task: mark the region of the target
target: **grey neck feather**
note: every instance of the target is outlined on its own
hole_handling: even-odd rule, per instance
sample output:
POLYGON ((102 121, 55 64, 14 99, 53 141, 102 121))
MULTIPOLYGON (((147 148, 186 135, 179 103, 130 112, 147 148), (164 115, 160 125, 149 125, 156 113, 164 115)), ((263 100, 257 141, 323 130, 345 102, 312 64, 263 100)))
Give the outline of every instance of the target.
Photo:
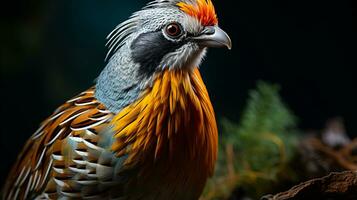
POLYGON ((129 51, 127 45, 124 45, 119 51, 115 53, 108 63, 98 78, 96 86, 96 91, 95 95, 98 100, 105 105, 107 109, 114 113, 117 113, 125 107, 135 101, 138 97, 140 93, 143 88, 143 82, 147 82, 145 80, 141 80, 137 73, 138 71, 139 65, 135 63, 131 60, 130 49, 129 51))

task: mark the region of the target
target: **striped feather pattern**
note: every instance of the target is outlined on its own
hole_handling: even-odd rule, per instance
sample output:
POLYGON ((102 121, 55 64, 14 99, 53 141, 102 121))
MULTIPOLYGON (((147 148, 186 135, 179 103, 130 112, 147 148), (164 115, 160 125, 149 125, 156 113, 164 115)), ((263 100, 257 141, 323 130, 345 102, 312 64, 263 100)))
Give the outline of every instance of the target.
POLYGON ((26 144, 23 151, 19 157, 10 174, 4 190, 4 199, 32 199, 41 195, 43 198, 54 199, 58 198, 63 195, 70 197, 81 197, 82 194, 74 188, 79 188, 78 183, 85 185, 95 183, 88 178, 92 172, 93 180, 97 180, 95 175, 97 160, 89 157, 89 152, 92 150, 99 152, 104 150, 97 147, 98 137, 98 132, 105 128, 112 117, 112 113, 106 110, 104 106, 94 99, 94 88, 91 88, 70 100, 57 109, 49 118, 45 120, 39 128, 26 144), (89 161, 95 163, 92 168, 87 166, 89 161), (79 181, 83 178, 82 182, 79 181))

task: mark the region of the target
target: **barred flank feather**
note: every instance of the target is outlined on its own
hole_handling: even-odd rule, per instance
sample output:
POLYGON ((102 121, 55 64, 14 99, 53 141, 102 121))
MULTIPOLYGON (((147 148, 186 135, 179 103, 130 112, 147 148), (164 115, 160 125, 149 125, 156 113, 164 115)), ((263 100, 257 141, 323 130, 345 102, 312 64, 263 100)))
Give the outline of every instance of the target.
POLYGON ((29 199, 41 195, 49 199, 57 198, 65 194, 70 197, 79 197, 83 195, 74 190, 74 185, 78 183, 79 179, 77 174, 87 174, 92 172, 85 167, 88 162, 88 151, 91 149, 100 150, 95 143, 98 139, 97 133, 108 123, 113 116, 111 113, 106 111, 105 107, 94 98, 94 88, 91 88, 70 100, 56 110, 53 115, 43 122, 41 126, 27 143, 22 153, 18 158, 17 162, 13 167, 4 189, 4 199, 29 199), (71 141, 75 141, 77 145, 72 145, 71 141), (70 153, 72 157, 68 157, 70 153))

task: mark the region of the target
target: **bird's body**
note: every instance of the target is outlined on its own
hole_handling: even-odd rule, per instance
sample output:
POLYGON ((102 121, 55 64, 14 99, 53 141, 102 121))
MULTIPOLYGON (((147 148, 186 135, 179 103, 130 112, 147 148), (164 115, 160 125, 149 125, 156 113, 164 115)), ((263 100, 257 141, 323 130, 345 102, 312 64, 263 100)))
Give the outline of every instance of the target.
MULTIPOLYGON (((220 45, 209 39, 203 39, 203 34, 191 37, 190 41, 178 38, 173 34, 180 25, 171 24, 175 22, 183 25, 185 32, 192 34, 203 31, 206 26, 213 26, 212 15, 202 19, 202 13, 196 16, 192 13, 194 9, 204 7, 213 13, 210 1, 201 0, 193 1, 189 0, 181 1, 169 0, 171 1, 156 1, 119 26, 111 37, 112 47, 116 48, 119 41, 122 42, 115 51, 108 64, 99 77, 96 86, 69 100, 44 121, 34 135, 29 139, 12 170, 4 188, 3 199, 80 199, 161 200, 198 199, 208 178, 213 174, 217 151, 217 130, 215 117, 208 93, 197 68, 207 46, 220 45), (200 36, 198 45, 192 41, 200 36), (152 13, 159 13, 155 18, 152 13), (150 23, 156 19, 157 23, 150 23)), ((203 32, 212 31, 208 34, 213 36, 212 28, 203 32)))

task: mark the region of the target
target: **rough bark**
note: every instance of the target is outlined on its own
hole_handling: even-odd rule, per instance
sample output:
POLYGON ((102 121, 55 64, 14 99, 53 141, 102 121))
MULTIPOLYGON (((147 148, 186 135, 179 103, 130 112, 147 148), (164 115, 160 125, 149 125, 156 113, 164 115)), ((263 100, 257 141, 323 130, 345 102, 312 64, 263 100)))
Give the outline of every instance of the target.
POLYGON ((290 190, 273 195, 264 196, 261 200, 285 200, 316 199, 314 200, 326 199, 357 200, 357 171, 347 171, 345 172, 335 173, 331 173, 331 174, 322 178, 313 179, 295 186, 290 189, 290 190))

